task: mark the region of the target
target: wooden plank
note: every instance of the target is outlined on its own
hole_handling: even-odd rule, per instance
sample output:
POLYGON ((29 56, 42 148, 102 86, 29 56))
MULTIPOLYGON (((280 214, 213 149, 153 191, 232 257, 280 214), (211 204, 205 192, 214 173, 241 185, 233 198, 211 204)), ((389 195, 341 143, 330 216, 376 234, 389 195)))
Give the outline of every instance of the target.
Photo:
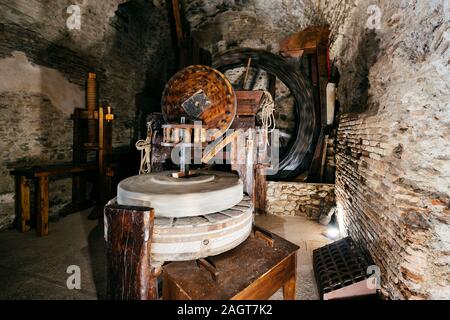
POLYGON ((276 85, 277 79, 275 75, 270 73, 269 72, 268 90, 270 94, 271 94, 274 101, 275 101, 276 97, 276 85))
POLYGON ((310 27, 300 32, 290 36, 284 39, 280 42, 280 54, 285 57, 292 57, 297 58, 301 57, 303 53, 314 53, 318 45, 327 45, 330 31, 328 26, 317 26, 315 27, 310 27))
POLYGON ((216 142, 206 149, 204 155, 202 159, 202 163, 207 163, 210 161, 220 152, 228 145, 234 142, 238 137, 241 133, 241 131, 234 131, 234 132, 230 134, 225 136, 226 137, 216 142))
POLYGON ((65 163, 63 164, 52 165, 42 166, 37 166, 21 168, 16 169, 10 172, 11 175, 16 176, 25 176, 29 178, 36 178, 44 176, 74 173, 78 173, 97 170, 99 165, 96 163, 84 163, 79 164, 75 163, 65 163))
POLYGON ((19 224, 19 228, 21 232, 28 232, 30 229, 31 211, 30 204, 31 206, 30 199, 30 180, 25 177, 21 177, 17 176, 16 179, 16 213, 18 218, 19 224))
POLYGON ((240 116, 255 116, 258 112, 260 105, 264 92, 262 91, 235 91, 236 95, 237 103, 237 114, 240 116))
POLYGON ((152 267, 150 258, 151 242, 153 232, 154 220, 154 210, 149 208, 130 207, 118 206, 105 206, 105 236, 107 247, 107 260, 108 274, 107 279, 108 295, 110 299, 117 300, 152 300, 157 299, 157 284, 158 268, 152 267))
POLYGON ((295 263, 296 259, 296 253, 293 253, 250 285, 238 294, 234 296, 231 300, 265 300, 269 298, 281 288, 292 278, 296 277, 295 263))
POLYGON ((44 236, 48 235, 48 220, 49 200, 49 196, 48 187, 49 183, 48 176, 41 176, 38 180, 38 188, 37 218, 37 232, 39 236, 44 236))

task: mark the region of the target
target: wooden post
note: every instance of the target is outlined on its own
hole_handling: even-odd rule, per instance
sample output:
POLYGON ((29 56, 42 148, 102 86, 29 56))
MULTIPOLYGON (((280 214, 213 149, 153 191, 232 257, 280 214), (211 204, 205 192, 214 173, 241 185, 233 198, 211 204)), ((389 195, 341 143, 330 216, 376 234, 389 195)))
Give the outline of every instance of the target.
MULTIPOLYGON (((81 109, 75 109, 74 114, 72 118, 74 122, 73 127, 73 163, 87 163, 87 153, 83 146, 86 137, 87 131, 86 121, 80 119, 80 115, 81 109)), ((86 180, 85 173, 73 173, 72 184, 72 202, 76 205, 80 205, 86 201, 86 180)))
POLYGON ((111 158, 112 152, 112 123, 105 121, 105 110, 102 106, 99 109, 99 126, 98 130, 99 134, 98 141, 98 154, 99 176, 99 186, 98 205, 101 209, 106 205, 111 196, 112 177, 107 172, 111 172, 110 167, 111 158))
POLYGON ((16 213, 18 218, 19 228, 20 232, 28 232, 30 229, 30 221, 31 217, 30 206, 30 180, 23 176, 16 176, 16 213))
POLYGON ((254 181, 253 204, 254 202, 255 213, 260 214, 266 214, 267 183, 265 173, 265 169, 263 165, 257 164, 255 166, 254 181))
POLYGON ((37 232, 39 236, 44 236, 48 235, 48 218, 49 202, 49 198, 48 185, 49 187, 48 175, 43 175, 38 178, 38 188, 37 219, 37 232))
POLYGON ((151 246, 151 239, 153 231, 154 221, 154 212, 152 208, 128 207, 113 205, 109 205, 105 207, 105 239, 107 243, 108 287, 108 295, 110 299, 117 300, 153 300, 157 299, 157 283, 158 269, 151 266, 150 254, 151 246))
POLYGON ((283 286, 283 292, 284 300, 295 300, 296 296, 296 275, 293 275, 283 286))

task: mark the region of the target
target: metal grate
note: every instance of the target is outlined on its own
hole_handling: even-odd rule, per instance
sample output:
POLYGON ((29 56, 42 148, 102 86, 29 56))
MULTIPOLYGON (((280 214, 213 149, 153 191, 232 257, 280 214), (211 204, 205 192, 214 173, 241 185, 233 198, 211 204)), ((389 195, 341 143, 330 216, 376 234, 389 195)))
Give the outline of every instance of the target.
POLYGON ((322 299, 324 294, 346 287, 350 285, 364 280, 368 278, 367 272, 367 268, 374 264, 369 255, 358 247, 356 245, 350 237, 348 237, 313 251, 313 263, 315 276, 322 299))

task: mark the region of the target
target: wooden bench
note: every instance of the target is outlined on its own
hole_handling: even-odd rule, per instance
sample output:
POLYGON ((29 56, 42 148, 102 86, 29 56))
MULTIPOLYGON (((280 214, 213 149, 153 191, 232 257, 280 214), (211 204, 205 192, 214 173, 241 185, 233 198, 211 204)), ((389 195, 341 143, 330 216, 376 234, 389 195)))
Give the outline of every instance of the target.
POLYGON ((18 218, 19 228, 21 232, 28 232, 31 228, 31 213, 30 190, 32 182, 37 180, 37 187, 36 191, 37 195, 36 225, 38 236, 44 236, 48 235, 48 221, 49 199, 49 176, 56 175, 82 173, 92 171, 98 171, 98 163, 85 163, 81 164, 69 163, 63 164, 44 166, 36 166, 16 169, 10 172, 16 179, 16 214, 18 218))
POLYGON ((197 261, 179 262, 172 262, 163 267, 163 300, 263 300, 268 299, 281 288, 283 288, 284 298, 288 300, 294 300, 296 295, 296 254, 299 247, 278 236, 271 234, 269 240, 259 237, 256 230, 244 243, 232 250, 217 256, 197 261))

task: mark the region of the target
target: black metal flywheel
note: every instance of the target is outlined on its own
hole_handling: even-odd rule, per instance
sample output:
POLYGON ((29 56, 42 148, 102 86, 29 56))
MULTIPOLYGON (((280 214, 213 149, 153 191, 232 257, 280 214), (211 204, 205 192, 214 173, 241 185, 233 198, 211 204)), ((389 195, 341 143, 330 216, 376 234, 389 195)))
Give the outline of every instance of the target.
POLYGON ((282 57, 267 51, 244 48, 237 48, 216 55, 213 60, 213 67, 225 74, 236 89, 247 90, 263 90, 273 91, 275 104, 275 116, 279 118, 277 127, 280 131, 280 160, 279 171, 276 175, 267 177, 271 180, 290 180, 309 170, 319 134, 321 129, 316 125, 316 119, 312 89, 310 85, 301 73, 295 70, 295 67, 282 57), (246 87, 242 80, 243 74, 251 57, 251 70, 250 85, 246 87), (291 113, 291 122, 283 121, 290 117, 285 113, 291 113), (267 77, 269 81, 264 82, 263 77, 267 77), (275 84, 276 90, 270 90, 275 84), (287 101, 291 105, 286 106, 287 101))

